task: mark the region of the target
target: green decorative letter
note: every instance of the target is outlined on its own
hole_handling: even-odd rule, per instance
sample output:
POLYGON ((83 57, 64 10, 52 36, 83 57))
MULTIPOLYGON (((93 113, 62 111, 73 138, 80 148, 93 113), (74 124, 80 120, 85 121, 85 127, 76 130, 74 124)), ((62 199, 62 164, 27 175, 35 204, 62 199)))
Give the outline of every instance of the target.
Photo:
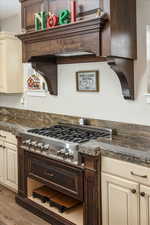
POLYGON ((41 29, 44 30, 46 29, 46 27, 47 13, 45 12, 41 12, 39 13, 35 13, 35 30, 38 31, 41 29))
POLYGON ((69 24, 71 20, 70 19, 70 14, 69 10, 64 10, 60 12, 59 15, 59 24, 61 25, 65 24, 69 24))

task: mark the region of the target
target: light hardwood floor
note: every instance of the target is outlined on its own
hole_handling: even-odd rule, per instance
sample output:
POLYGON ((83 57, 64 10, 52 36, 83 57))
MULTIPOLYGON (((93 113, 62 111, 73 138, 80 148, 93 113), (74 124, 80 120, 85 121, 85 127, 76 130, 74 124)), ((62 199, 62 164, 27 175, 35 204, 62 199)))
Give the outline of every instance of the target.
POLYGON ((11 191, 0 185, 0 225, 51 225, 48 223, 24 209, 15 203, 15 194, 11 191))

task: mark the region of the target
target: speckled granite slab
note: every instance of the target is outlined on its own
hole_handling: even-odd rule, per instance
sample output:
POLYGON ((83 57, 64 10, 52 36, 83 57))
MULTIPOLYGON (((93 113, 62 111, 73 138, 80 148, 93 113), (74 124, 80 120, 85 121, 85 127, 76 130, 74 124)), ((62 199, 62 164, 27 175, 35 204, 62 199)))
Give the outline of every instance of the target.
MULTIPOLYGON (((109 121, 95 120, 89 119, 89 124, 93 126, 99 127, 116 128, 119 135, 113 136, 112 140, 110 139, 100 138, 96 141, 91 141, 80 145, 79 152, 89 155, 94 156, 99 156, 101 155, 118 159, 150 167, 150 126, 144 126, 129 124, 115 122, 109 121)), ((29 128, 38 127, 47 127, 60 122, 67 122, 74 124, 78 124, 79 117, 74 117, 63 115, 52 114, 15 109, 7 108, 0 108, 0 129, 11 132, 16 135, 25 131, 29 128)))
POLYGON ((0 122, 0 130, 2 130, 10 132, 16 136, 20 134, 19 133, 25 132, 25 131, 30 128, 23 126, 22 125, 18 123, 13 123, 12 121, 12 123, 1 121, 0 122))
MULTIPOLYGON (((79 122, 80 117, 76 116, 72 116, 59 114, 42 112, 37 112, 35 111, 18 109, 5 107, 0 107, 0 120, 7 119, 9 120, 10 118, 14 120, 14 119, 22 121, 26 121, 25 123, 29 125, 27 126, 38 127, 42 127, 47 126, 45 127, 52 125, 53 123, 55 124, 61 122, 76 124, 80 123, 79 122)), ((147 126, 119 122, 102 120, 98 119, 86 118, 89 125, 97 127, 105 128, 109 128, 116 129, 119 135, 134 136, 150 137, 150 124, 147 126)))
MULTIPOLYGON (((79 152, 92 156, 99 156, 101 155, 126 161, 138 164, 145 166, 150 167, 150 150, 149 145, 150 147, 150 140, 149 143, 144 139, 140 139, 136 140, 135 138, 131 138, 123 136, 114 136, 112 140, 109 140, 102 138, 96 141, 91 141, 84 144, 81 144, 79 148, 79 152)), ((21 133, 26 132, 27 128, 28 130, 29 128, 25 122, 26 121, 20 121, 12 120, 9 122, 0 121, 0 129, 11 132, 12 133, 17 136, 21 133)))
POLYGON ((100 138, 96 141, 91 141, 87 143, 82 144, 79 149, 79 152, 90 155, 95 156, 100 155, 127 161, 145 166, 150 167, 150 140, 146 138, 141 137, 137 137, 117 136, 113 136, 112 140, 103 138, 100 138))

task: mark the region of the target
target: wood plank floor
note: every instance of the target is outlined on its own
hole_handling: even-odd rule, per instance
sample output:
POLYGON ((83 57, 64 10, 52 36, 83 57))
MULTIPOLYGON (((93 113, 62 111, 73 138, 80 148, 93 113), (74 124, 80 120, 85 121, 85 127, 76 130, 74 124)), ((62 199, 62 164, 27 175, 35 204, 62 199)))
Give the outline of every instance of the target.
POLYGON ((11 191, 0 185, 0 225, 51 225, 48 223, 24 209, 15 203, 15 194, 11 191))

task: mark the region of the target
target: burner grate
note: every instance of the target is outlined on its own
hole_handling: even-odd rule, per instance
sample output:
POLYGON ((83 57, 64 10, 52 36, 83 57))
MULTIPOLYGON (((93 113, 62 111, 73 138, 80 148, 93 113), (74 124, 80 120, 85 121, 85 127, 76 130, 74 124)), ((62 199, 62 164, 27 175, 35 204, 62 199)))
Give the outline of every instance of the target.
POLYGON ((99 138, 100 137, 110 137, 110 131, 106 129, 92 129, 84 127, 82 128, 71 125, 56 125, 48 128, 35 129, 31 129, 27 131, 30 133, 48 137, 54 138, 66 141, 77 143, 81 143, 99 138))

